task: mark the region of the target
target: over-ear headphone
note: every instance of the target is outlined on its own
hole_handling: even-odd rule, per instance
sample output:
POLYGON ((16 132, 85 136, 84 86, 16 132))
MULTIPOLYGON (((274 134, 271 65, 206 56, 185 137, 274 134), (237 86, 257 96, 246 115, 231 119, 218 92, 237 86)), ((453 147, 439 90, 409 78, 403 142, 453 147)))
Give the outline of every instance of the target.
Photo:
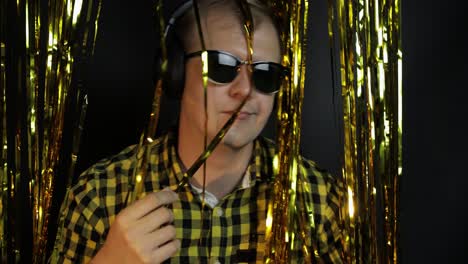
MULTIPOLYGON (((158 66, 156 74, 160 74, 163 82, 163 90, 167 97, 173 99, 180 99, 182 95, 185 79, 185 51, 182 42, 178 37, 174 28, 177 20, 182 16, 192 7, 193 1, 189 0, 181 5, 173 12, 168 21, 163 34, 167 55, 167 69, 165 73, 161 70, 162 61, 160 57, 158 60, 158 66)), ((161 57, 161 52, 158 52, 157 56, 161 57)), ((157 79, 160 76, 156 76, 157 79)))

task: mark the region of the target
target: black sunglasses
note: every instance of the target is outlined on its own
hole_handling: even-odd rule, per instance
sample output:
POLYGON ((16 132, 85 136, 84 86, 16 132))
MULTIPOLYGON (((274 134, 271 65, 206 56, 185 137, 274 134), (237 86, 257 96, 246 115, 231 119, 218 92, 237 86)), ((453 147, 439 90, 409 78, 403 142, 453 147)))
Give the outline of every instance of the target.
MULTIPOLYGON (((237 57, 227 52, 215 50, 207 50, 208 56, 208 77, 213 81, 217 83, 226 84, 232 82, 237 76, 239 67, 244 64, 250 64, 246 61, 243 61, 237 57)), ((253 73, 252 76, 253 83, 256 89, 267 94, 275 93, 279 91, 283 77, 287 74, 287 69, 280 64, 272 62, 262 61, 251 63, 253 73)), ((199 51, 185 55, 185 59, 187 59, 201 55, 203 51, 199 51)))

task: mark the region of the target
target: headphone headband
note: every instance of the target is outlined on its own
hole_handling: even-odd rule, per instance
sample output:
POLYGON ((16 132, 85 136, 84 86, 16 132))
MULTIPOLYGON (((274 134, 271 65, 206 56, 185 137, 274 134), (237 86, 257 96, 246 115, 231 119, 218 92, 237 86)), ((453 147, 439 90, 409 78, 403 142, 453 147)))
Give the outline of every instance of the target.
POLYGON ((169 20, 164 32, 164 38, 166 38, 169 31, 171 27, 175 24, 176 20, 184 14, 188 9, 192 7, 194 1, 190 0, 178 7, 173 13, 169 20))

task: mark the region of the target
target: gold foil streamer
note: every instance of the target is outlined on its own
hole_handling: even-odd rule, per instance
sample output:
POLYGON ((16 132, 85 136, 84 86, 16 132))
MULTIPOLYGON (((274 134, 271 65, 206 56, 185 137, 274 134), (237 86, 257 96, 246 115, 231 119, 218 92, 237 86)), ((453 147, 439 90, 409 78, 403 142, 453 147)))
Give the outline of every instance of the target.
MULTIPOLYGON (((206 124, 208 118, 207 113, 207 98, 208 76, 208 68, 207 53, 203 52, 201 57, 202 59, 202 75, 204 90, 204 101, 205 121, 204 150, 197 159, 183 175, 182 179, 174 191, 179 192, 187 185, 190 179, 206 161, 216 147, 223 138, 236 119, 241 109, 247 100, 248 96, 242 101, 233 114, 208 145, 207 142, 207 131, 206 124)), ((126 203, 128 204, 144 195, 144 180, 146 176, 146 165, 149 154, 142 154, 148 151, 148 144, 152 141, 159 115, 159 108, 160 92, 157 92, 153 100, 153 110, 151 114, 152 118, 151 117, 148 127, 154 127, 154 131, 142 135, 141 139, 151 139, 149 140, 140 140, 137 153, 142 153, 137 155, 137 164, 136 171, 140 172, 134 175, 132 182, 136 185, 130 198, 127 195, 126 203), (144 162, 142 158, 145 158, 144 162)), ((165 28, 162 10, 162 2, 161 0, 156 3, 155 13, 159 20, 158 26, 160 34, 160 42, 162 53, 162 71, 166 71, 167 60, 166 47, 166 42, 162 33, 165 28)), ((193 9, 195 13, 200 43, 203 51, 206 51, 198 6, 198 1, 194 1, 193 9)), ((162 81, 161 78, 158 82, 158 87, 161 87, 162 81)), ((203 184, 203 192, 204 194, 205 184, 203 184)), ((249 51, 250 57, 253 55, 249 51)), ((251 12, 245 11, 242 12, 251 12)))
POLYGON ((219 143, 222 140, 229 129, 235 121, 241 108, 242 108, 246 101, 245 99, 241 104, 236 110, 220 131, 216 135, 207 147, 205 151, 201 154, 193 164, 184 174, 183 178, 176 188, 175 192, 181 191, 183 187, 187 184, 189 180, 206 160, 210 156, 212 152, 219 143))
POLYGON ((152 108, 150 115, 149 123, 147 127, 140 137, 140 140, 136 150, 136 166, 131 180, 134 184, 134 189, 131 196, 130 200, 128 200, 130 192, 127 195, 126 203, 134 201, 144 196, 144 181, 147 175, 148 167, 147 168, 150 154, 150 150, 149 145, 153 142, 153 138, 157 128, 157 124, 159 119, 160 101, 162 94, 162 81, 158 80, 155 91, 152 108))
MULTIPOLYGON (((96 31, 92 39, 88 39, 96 28, 88 25, 96 22, 98 15, 95 6, 96 1, 57 1, 20 0, 16 1, 2 1, 1 41, 2 45, 2 88, 0 105, 2 118, 1 131, 2 152, 0 159, 2 186, 2 217, 1 221, 2 247, 2 261, 31 263, 44 263, 46 259, 46 249, 50 210, 55 179, 58 167, 64 164, 61 155, 67 156, 62 147, 62 136, 65 124, 65 113, 77 94, 76 89, 72 89, 71 80, 76 56, 83 56, 93 52, 96 31)), ((76 160, 78 142, 81 130, 76 130, 73 144, 71 167, 76 160)))
MULTIPOLYGON (((207 144, 208 136, 208 86, 208 59, 200 17, 200 13, 198 1, 194 0, 192 7, 194 11, 200 43, 203 51, 201 54, 202 70, 201 74, 203 83, 205 123, 204 124, 204 150, 197 159, 183 175, 182 179, 174 191, 179 192, 188 184, 190 179, 198 170, 203 164, 202 199, 202 212, 204 212, 205 201, 204 197, 205 193, 206 173, 206 160, 223 138, 236 119, 241 109, 247 100, 248 96, 243 100, 230 118, 209 144, 207 144)), ((147 130, 142 134, 139 145, 137 147, 136 165, 135 172, 131 181, 135 184, 129 201, 129 194, 126 199, 126 204, 130 203, 144 196, 144 181, 147 175, 147 163, 149 160, 149 145, 153 140, 152 138, 156 131, 157 124, 159 117, 159 111, 160 99, 162 95, 162 79, 160 78, 157 83, 157 87, 153 101, 153 106, 147 130)), ((156 3, 155 13, 159 20, 158 27, 159 26, 162 63, 161 68, 163 76, 167 70, 167 52, 165 36, 164 37, 165 27, 162 2, 161 0, 156 3)), ((200 236, 199 243, 203 242, 200 236)), ((209 257, 210 253, 208 250, 207 254, 209 257)), ((249 58, 251 58, 251 51, 250 54, 249 58)))
POLYGON ((337 76, 341 78, 340 87, 342 91, 344 115, 344 142, 345 152, 343 174, 348 193, 347 197, 342 203, 342 225, 349 235, 345 241, 345 246, 348 263, 399 263, 398 222, 399 184, 402 171, 401 154, 402 113, 401 72, 402 63, 400 24, 400 0, 386 1, 381 0, 371 1, 329 0, 329 34, 334 48, 339 44, 339 68, 337 76), (384 234, 380 238, 379 233, 384 234))
POLYGON ((267 2, 280 22, 281 30, 280 38, 285 48, 282 61, 283 65, 290 65, 291 72, 288 78, 286 78, 278 95, 278 109, 277 113, 278 125, 277 141, 278 149, 274 162, 274 169, 275 177, 273 193, 268 205, 266 228, 266 242, 265 263, 293 263, 298 262, 296 252, 302 250, 304 263, 312 263, 315 248, 312 237, 314 225, 311 191, 304 178, 305 173, 299 173, 301 159, 299 151, 300 141, 301 114, 305 76, 305 34, 307 27, 308 1, 303 0, 295 1, 273 1, 267 2), (304 244, 298 249, 294 243, 300 240, 304 244), (296 196, 299 192, 304 195, 296 196))
MULTIPOLYGON (((160 100, 162 93, 162 79, 158 79, 157 87, 153 101, 153 107, 148 128, 142 135, 137 150, 137 163, 135 171, 137 171, 132 180, 135 184, 131 199, 125 201, 128 203, 140 198, 144 195, 144 181, 146 177, 147 169, 147 164, 149 157, 149 145, 153 140, 152 138, 156 131, 157 124, 159 117, 159 110, 160 100)), ((185 173, 183 179, 179 185, 178 190, 187 184, 189 179, 193 175, 209 156, 216 145, 212 146, 211 150, 207 150, 207 136, 206 132, 207 120, 207 95, 208 73, 207 53, 203 52, 201 56, 202 60, 202 75, 204 90, 204 98, 205 102, 204 106, 206 119, 205 122, 204 150, 198 161, 194 163, 198 165, 195 169, 194 165, 187 171, 191 174, 185 173)), ((155 13, 159 20, 158 27, 159 25, 160 38, 162 65, 161 69, 163 75, 167 70, 167 52, 165 36, 164 37, 165 27, 163 9, 163 5, 162 1, 157 1, 155 13)), ((205 44, 203 38, 197 1, 194 1, 193 8, 195 13, 200 42, 201 42, 202 50, 206 51, 205 44)))
MULTIPOLYGON (((292 242, 297 234, 304 241, 310 241, 309 236, 313 227, 312 204, 310 189, 302 183, 304 179, 297 179, 298 172, 301 112, 305 74, 305 54, 303 48, 306 29, 306 17, 308 6, 308 1, 283 1, 279 2, 271 1, 270 6, 276 11, 275 15, 282 20, 283 31, 281 35, 281 41, 285 44, 286 52, 282 52, 283 56, 282 63, 286 65, 293 65, 292 74, 285 81, 279 96, 279 103, 278 117, 280 121, 278 141, 279 145, 279 150, 274 168, 276 172, 274 199, 270 201, 267 219, 267 242, 268 246, 265 260, 269 263, 284 263, 292 260, 291 252, 294 246, 292 242), (305 195, 298 198, 300 209, 308 210, 306 214, 297 211, 296 204, 296 188, 301 188, 305 195), (273 205, 279 206, 273 209, 273 205)), ((213 139, 207 147, 205 142, 205 150, 187 171, 175 191, 179 191, 187 184, 189 180, 206 160, 234 122, 240 110, 246 102, 247 97, 239 106, 231 117, 213 139)), ((244 17, 244 25, 248 55, 248 62, 252 62, 253 48, 252 44, 253 34, 253 23, 248 2, 240 0, 238 3, 244 17)), ((310 263, 312 258, 311 253, 315 250, 311 243, 306 242, 302 249, 304 254, 306 263, 310 263)), ((196 19, 203 50, 205 50, 198 11, 196 8, 196 19)), ((205 102, 207 85, 206 77, 208 73, 206 67, 202 67, 202 73, 204 86, 205 102)), ((207 65, 206 56, 202 56, 202 65, 207 65)), ((161 33, 164 27, 163 23, 159 23, 161 33)), ((164 45, 164 39, 160 42, 164 45)), ((161 12, 158 17, 162 17, 161 12)), ((205 114, 207 109, 205 104, 205 114)), ((138 197, 137 193, 134 197, 138 197)))
MULTIPOLYGON (((140 137, 139 143, 136 149, 136 163, 130 183, 133 185, 133 191, 128 193, 125 202, 127 204, 143 197, 144 195, 144 182, 147 175, 147 169, 150 153, 149 145, 154 141, 154 136, 156 132, 160 113, 160 101, 162 94, 162 81, 160 78, 156 84, 151 111, 147 127, 143 132, 140 137)), ((161 70, 164 74, 167 70, 167 51, 164 38, 164 25, 163 6, 162 1, 157 1, 155 4, 155 14, 158 18, 157 24, 159 27, 161 51, 161 59, 162 61, 161 70)))
MULTIPOLYGON (((203 151, 205 152, 207 151, 208 131, 208 117, 209 119, 208 110, 208 91, 207 93, 208 85, 208 54, 206 50, 206 47, 204 39, 203 31, 201 26, 200 13, 198 1, 194 0, 193 3, 193 7, 195 15, 197 25, 197 29, 199 36, 199 40, 201 44, 202 50, 201 56, 202 68, 202 76, 204 104, 204 114, 205 118, 204 123, 204 140, 203 147, 204 147, 203 151)), ((206 163, 203 163, 203 168, 202 191, 202 214, 204 214, 205 202, 206 177, 206 163)), ((199 241, 200 245, 202 241, 201 236, 199 241)), ((208 256, 211 254, 207 254, 208 256)))
MULTIPOLYGON (((248 95, 240 104, 230 118, 212 140, 207 147, 207 124, 209 116, 208 115, 207 104, 208 100, 207 96, 208 80, 208 59, 206 51, 198 6, 198 1, 194 1, 194 8, 201 47, 204 52, 202 54, 202 74, 204 90, 204 100, 205 122, 204 151, 189 169, 185 172, 182 180, 175 191, 180 191, 188 182, 190 178, 194 175, 201 165, 203 164, 203 181, 202 192, 203 198, 205 193, 206 163, 205 165, 206 160, 211 154, 216 147, 223 138, 236 119, 240 111, 250 96, 251 90, 250 90, 248 95)), ((247 56, 250 63, 252 62, 252 27, 253 23, 251 13, 248 4, 245 0, 239 0, 238 3, 242 14, 244 18, 244 31, 248 50, 247 51, 247 56)), ((204 206, 204 197, 203 202, 202 206, 204 206)))
POLYGON ((8 186, 8 180, 9 174, 7 166, 7 134, 6 125, 7 121, 6 114, 6 105, 5 101, 6 93, 6 51, 5 47, 6 33, 3 25, 5 24, 6 16, 6 7, 4 2, 2 0, 0 8, 0 22, 1 27, 0 32, 0 119, 1 117, 0 126, 0 200, 0 261, 4 264, 7 260, 6 256, 8 252, 7 245, 8 241, 7 236, 6 229, 8 221, 7 213, 9 197, 8 186))

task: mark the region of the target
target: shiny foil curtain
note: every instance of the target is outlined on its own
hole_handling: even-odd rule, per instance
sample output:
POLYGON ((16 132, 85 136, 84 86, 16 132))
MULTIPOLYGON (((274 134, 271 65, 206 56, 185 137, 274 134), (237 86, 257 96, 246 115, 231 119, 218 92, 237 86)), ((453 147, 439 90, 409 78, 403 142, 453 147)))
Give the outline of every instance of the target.
POLYGON ((71 182, 77 157, 82 125, 87 107, 86 92, 79 76, 79 68, 93 52, 100 4, 99 0, 70 1, 10 0, 0 0, 1 23, 0 40, 1 44, 0 101, 0 177, 1 191, 0 214, 0 241, 1 245, 0 258, 3 263, 45 263, 47 256, 47 236, 49 228, 56 228, 56 221, 49 222, 54 188, 66 188, 71 182), (66 184, 55 186, 58 177, 62 177, 61 182, 66 184))
POLYGON ((306 48, 305 49, 307 26, 307 20, 309 1, 305 0, 285 0, 281 1, 265 1, 271 9, 276 20, 281 28, 280 37, 282 44, 282 64, 288 66, 289 74, 285 79, 277 96, 278 107, 276 115, 277 120, 277 152, 273 161, 274 175, 274 181, 272 187, 272 197, 268 202, 266 225, 266 234, 265 263, 293 263, 298 262, 296 252, 302 251, 305 263, 314 263, 316 246, 309 242, 314 226, 312 196, 310 189, 305 183, 307 179, 301 178, 300 168, 300 142, 302 111, 302 106, 304 95, 306 48), (302 247, 298 249, 293 243, 299 240, 303 242, 302 247))
POLYGON ((402 134, 402 78, 401 23, 400 7, 402 3, 398 0, 329 0, 329 29, 334 67, 334 81, 336 89, 340 89, 342 93, 344 118, 344 157, 343 176, 347 193, 342 202, 342 226, 347 235, 344 242, 348 263, 399 263, 400 255, 398 210, 399 204, 399 185, 402 172, 401 142, 402 134))

